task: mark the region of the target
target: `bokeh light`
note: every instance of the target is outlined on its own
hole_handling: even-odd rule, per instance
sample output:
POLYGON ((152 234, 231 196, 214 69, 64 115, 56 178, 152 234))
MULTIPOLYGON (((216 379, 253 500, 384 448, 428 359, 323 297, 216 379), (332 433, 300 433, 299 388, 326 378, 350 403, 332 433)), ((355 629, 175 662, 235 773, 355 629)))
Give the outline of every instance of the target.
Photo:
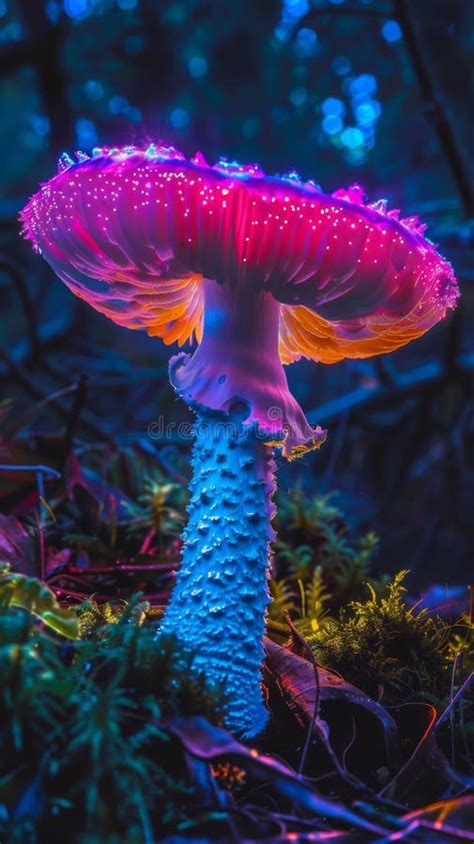
POLYGON ((303 58, 309 58, 315 56, 319 50, 319 46, 317 34, 314 29, 302 28, 296 33, 295 44, 295 52, 298 57, 303 58))
POLYGON ((200 78, 205 76, 208 72, 208 62, 206 58, 202 56, 194 56, 188 60, 188 67, 191 77, 196 78, 200 78))
POLYGON ((331 66, 333 70, 336 74, 340 76, 344 76, 348 74, 351 70, 352 66, 350 60, 345 56, 336 56, 332 61, 331 66))
POLYGON ((329 97, 324 100, 321 107, 323 114, 328 115, 336 115, 340 116, 344 115, 345 111, 345 106, 342 100, 334 97, 329 97))
POLYGON ((104 95, 104 87, 102 83, 96 80, 88 80, 84 85, 85 94, 89 100, 95 101, 99 101, 104 95))
POLYGON ((322 127, 327 134, 332 135, 339 133, 343 128, 343 121, 339 115, 333 114, 329 114, 324 117, 322 123, 322 127))
POLYGON ((182 108, 176 108, 171 111, 170 117, 170 121, 172 125, 175 129, 182 130, 186 129, 189 125, 190 121, 190 117, 189 113, 186 109, 182 108))
POLYGON ((281 17, 279 24, 274 32, 275 36, 278 40, 283 42, 287 41, 300 19, 310 11, 310 5, 309 0, 283 0, 282 6, 281 17))
POLYGON ((302 106, 306 101, 308 97, 308 93, 306 88, 302 87, 298 87, 293 89, 290 93, 289 98, 293 105, 298 106, 302 106))
POLYGON ((345 128, 341 135, 341 141, 344 146, 352 150, 357 148, 363 146, 364 142, 364 134, 359 128, 350 126, 345 128))
POLYGON ((99 143, 96 127, 92 120, 85 118, 79 118, 76 122, 76 128, 78 147, 85 151, 89 151, 99 143))
POLYGON ((381 31, 382 36, 386 41, 390 43, 394 43, 402 39, 402 31, 400 26, 398 22, 394 20, 387 20, 383 25, 381 31))

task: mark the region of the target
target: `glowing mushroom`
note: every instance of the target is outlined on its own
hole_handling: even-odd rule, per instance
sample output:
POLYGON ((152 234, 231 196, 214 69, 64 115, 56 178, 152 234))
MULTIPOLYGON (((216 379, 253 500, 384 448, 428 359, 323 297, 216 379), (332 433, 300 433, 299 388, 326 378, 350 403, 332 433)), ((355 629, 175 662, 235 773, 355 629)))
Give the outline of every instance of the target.
POLYGON ((160 629, 175 633, 184 648, 195 654, 194 668, 222 687, 227 699, 226 717, 228 726, 249 736, 259 733, 268 718, 260 693, 260 671, 266 607, 269 601, 267 583, 274 482, 273 448, 278 446, 289 459, 321 445, 327 433, 310 425, 289 391, 283 365, 304 357, 326 363, 389 352, 426 332, 455 304, 458 292, 452 268, 423 236, 424 227, 414 217, 398 220, 398 211, 388 211, 384 200, 367 206, 359 186, 327 196, 313 183, 301 183, 294 173, 282 178, 267 178, 259 168, 220 161, 210 168, 199 153, 189 161, 173 148, 151 145, 146 151, 131 147, 95 150, 92 160, 79 153, 77 164, 63 155, 59 174, 34 195, 22 213, 25 232, 69 289, 119 325, 144 330, 168 343, 198 341, 193 355, 181 353, 170 360, 171 385, 196 413, 191 495, 181 568, 160 629))

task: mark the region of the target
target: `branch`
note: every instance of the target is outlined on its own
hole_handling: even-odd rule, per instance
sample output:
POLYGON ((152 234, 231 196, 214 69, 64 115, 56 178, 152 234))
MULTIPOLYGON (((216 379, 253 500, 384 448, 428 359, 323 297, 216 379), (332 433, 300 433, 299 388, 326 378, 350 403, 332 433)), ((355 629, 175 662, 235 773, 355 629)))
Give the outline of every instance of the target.
MULTIPOLYGON (((454 11, 450 4, 433 4, 434 8, 427 10, 426 0, 394 0, 396 16, 401 26, 425 107, 426 114, 431 120, 450 168, 467 216, 474 214, 474 179, 472 175, 469 158, 470 141, 467 136, 467 148, 463 143, 460 135, 462 125, 466 123, 466 135, 470 130, 471 124, 468 101, 469 93, 464 86, 468 86, 469 70, 458 51, 450 47, 447 21, 441 17, 443 11, 454 11), (456 77, 454 87, 449 78, 451 74, 456 77)), ((454 24, 454 15, 450 20, 454 24)))
POLYGON ((384 10, 370 7, 354 6, 329 6, 325 7, 318 7, 313 9, 298 20, 298 28, 308 25, 313 17, 340 15, 352 15, 370 17, 376 17, 386 19, 392 18, 393 13, 389 10, 384 10))
MULTIPOLYGON (((309 419, 317 419, 318 424, 325 424, 337 418, 343 413, 375 410, 382 406, 418 393, 423 389, 431 388, 437 384, 441 384, 446 379, 446 368, 438 361, 431 361, 411 371, 398 375, 392 386, 387 386, 383 384, 373 388, 361 387, 334 399, 314 409, 307 414, 309 419)), ((459 375, 474 374, 474 354, 467 353, 458 356, 456 363, 459 375)))
POLYGON ((58 24, 52 24, 46 13, 46 4, 29 0, 18 0, 19 10, 26 33, 27 43, 35 48, 33 52, 28 52, 25 63, 34 67, 38 81, 39 92, 51 122, 51 146, 53 150, 61 149, 73 143, 75 135, 73 119, 66 88, 62 58, 62 49, 68 24, 67 15, 63 15, 58 24))
POLYGON ((41 353, 41 346, 39 337, 35 306, 25 279, 19 267, 10 259, 0 255, 0 271, 9 275, 20 300, 24 314, 31 348, 32 355, 39 357, 41 353))
MULTIPOLYGON (((40 345, 43 352, 54 349, 70 337, 73 322, 68 311, 64 311, 59 316, 45 324, 39 326, 38 333, 40 345)), ((25 363, 29 363, 32 359, 30 347, 30 343, 23 338, 11 349, 10 355, 11 359, 18 364, 25 363)), ((4 374, 0 368, 0 377, 4 374)))
POLYGON ((68 421, 67 421, 62 450, 61 461, 61 465, 65 467, 67 459, 73 448, 74 438, 85 405, 87 394, 87 376, 82 374, 77 382, 75 394, 68 421))
MULTIPOLYGON (((44 402, 46 397, 36 384, 16 361, 4 350, 0 348, 0 359, 4 364, 11 378, 28 394, 37 401, 44 402)), ((91 436, 97 437, 101 440, 107 439, 106 435, 100 428, 93 418, 88 414, 84 414, 81 423, 91 436)), ((57 399, 51 399, 48 403, 61 419, 69 421, 70 417, 70 412, 63 407, 57 399)))

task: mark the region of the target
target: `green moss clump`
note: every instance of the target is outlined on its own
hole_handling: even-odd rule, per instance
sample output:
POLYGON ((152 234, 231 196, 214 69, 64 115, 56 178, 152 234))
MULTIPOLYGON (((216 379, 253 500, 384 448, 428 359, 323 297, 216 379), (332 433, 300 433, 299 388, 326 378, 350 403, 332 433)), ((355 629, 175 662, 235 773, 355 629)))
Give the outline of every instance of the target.
POLYGON ((402 584, 408 573, 401 570, 387 586, 383 594, 379 597, 371 584, 366 584, 370 594, 366 601, 352 601, 347 608, 342 610, 338 619, 328 619, 315 630, 309 640, 313 651, 320 662, 340 672, 345 678, 375 697, 383 696, 391 702, 405 702, 426 695, 442 695, 446 687, 448 666, 447 653, 449 638, 447 628, 441 620, 429 616, 426 611, 418 612, 408 607, 404 598, 406 590, 402 584))
MULTIPOLYGON (((284 615, 289 614, 295 626, 308 642, 319 663, 340 673, 346 680, 389 705, 418 701, 434 704, 439 713, 446 708, 452 695, 474 667, 474 624, 471 610, 450 622, 407 603, 404 583, 408 572, 402 570, 392 580, 372 571, 377 542, 376 536, 370 532, 359 538, 350 528, 342 511, 334 505, 333 495, 310 498, 300 492, 281 500, 278 520, 279 538, 276 544, 276 576, 270 585, 273 601, 269 608, 268 632, 278 643, 285 643, 290 633, 284 615)), ((473 705, 467 699, 463 704, 464 714, 454 718, 454 739, 462 758, 469 763, 465 749, 473 705)), ((440 730, 440 740, 449 746, 451 739, 446 726, 440 730)))
POLYGON ((180 658, 181 673, 176 672, 176 642, 170 639, 158 648, 154 623, 148 623, 148 606, 137 599, 118 608, 89 602, 74 613, 83 638, 69 642, 38 623, 32 613, 5 600, 0 605, 0 713, 2 754, 0 760, 0 839, 7 844, 48 844, 52 841, 73 841, 124 842, 128 844, 157 840, 189 819, 192 808, 192 794, 181 749, 162 726, 169 717, 202 714, 218 725, 221 721, 221 701, 198 680, 189 678, 186 657, 180 658))
POLYGON ((320 573, 320 578, 326 593, 328 607, 335 610, 350 601, 363 596, 366 582, 370 574, 378 542, 373 531, 359 537, 350 529, 342 510, 334 504, 335 493, 324 496, 307 497, 300 490, 288 496, 281 497, 278 503, 278 516, 276 520, 277 540, 274 544, 276 579, 284 578, 298 604, 301 591, 299 581, 306 587, 312 579, 317 568, 320 573))

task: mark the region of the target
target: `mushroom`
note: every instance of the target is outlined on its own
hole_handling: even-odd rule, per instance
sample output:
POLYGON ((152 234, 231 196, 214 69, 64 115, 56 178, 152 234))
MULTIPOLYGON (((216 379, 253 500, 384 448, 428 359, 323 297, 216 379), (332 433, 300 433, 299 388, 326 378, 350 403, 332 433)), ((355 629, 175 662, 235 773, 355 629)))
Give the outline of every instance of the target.
POLYGON ((170 380, 176 392, 195 411, 193 473, 181 565, 161 626, 161 635, 174 634, 184 651, 194 655, 191 669, 224 692, 226 724, 248 738, 262 730, 267 719, 260 686, 272 526, 275 447, 290 459, 322 445, 327 432, 310 425, 289 390, 283 366, 304 357, 324 363, 388 353, 425 333, 454 305, 459 291, 450 265, 423 236, 424 228, 415 216, 399 220, 398 210, 389 211, 384 200, 368 205, 358 184, 327 196, 312 182, 302 183, 293 172, 281 178, 267 177, 260 168, 221 160, 210 168, 200 153, 188 160, 174 148, 152 144, 145 148, 95 149, 91 159, 79 152, 77 162, 62 155, 58 173, 33 196, 21 214, 26 235, 72 292, 119 325, 144 330, 170 344, 198 343, 193 354, 179 353, 170 360, 170 380))

